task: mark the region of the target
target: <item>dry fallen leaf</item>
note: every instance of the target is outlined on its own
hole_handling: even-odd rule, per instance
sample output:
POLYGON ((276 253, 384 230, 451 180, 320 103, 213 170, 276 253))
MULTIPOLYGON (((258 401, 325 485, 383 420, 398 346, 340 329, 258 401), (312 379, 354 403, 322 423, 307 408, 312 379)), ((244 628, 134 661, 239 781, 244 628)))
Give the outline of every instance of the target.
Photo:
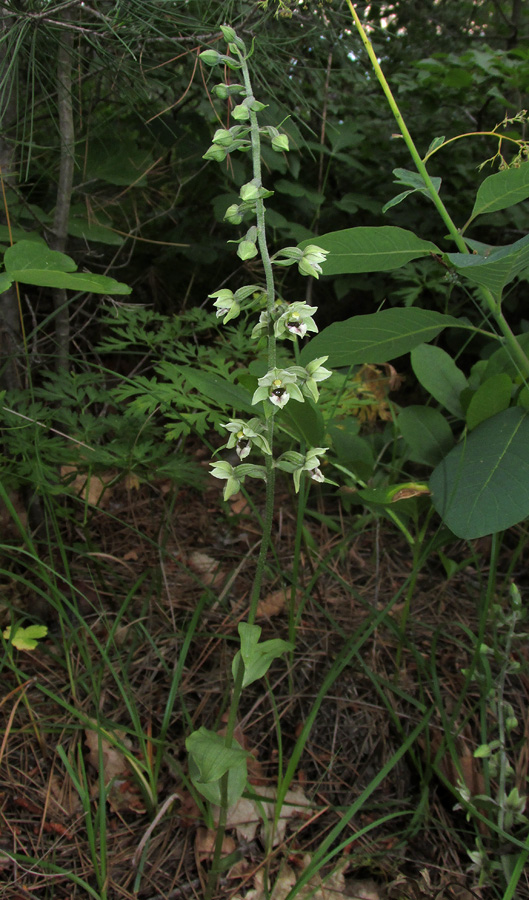
POLYGON ((127 491, 135 490, 135 491, 139 490, 140 486, 140 481, 138 477, 135 473, 129 472, 124 476, 123 481, 123 485, 127 491))
POLYGON ((269 593, 263 599, 259 601, 256 612, 256 616, 258 619, 269 618, 280 613, 284 608, 287 601, 285 589, 281 588, 269 593))
MULTIPOLYGON (((130 772, 124 753, 115 747, 110 741, 105 738, 100 736, 96 731, 88 729, 84 732, 86 738, 85 742, 89 750, 88 759, 89 763, 99 772, 100 764, 100 755, 99 746, 101 743, 101 756, 103 764, 105 780, 106 786, 114 778, 122 778, 130 772)), ((130 750, 132 746, 129 740, 121 736, 115 736, 120 738, 126 748, 130 750)))
POLYGON ((250 513, 250 507, 248 501, 240 491, 229 499, 231 512, 235 515, 246 514, 250 513))
POLYGON ((125 561, 137 561, 139 557, 138 551, 135 549, 131 549, 126 553, 124 554, 123 559, 125 561))
MULTIPOLYGON (((366 892, 362 894, 351 894, 344 877, 344 873, 349 861, 343 861, 336 870, 327 878, 323 882, 319 874, 315 874, 296 894, 297 900, 337 900, 338 896, 353 897, 359 897, 363 900, 380 900, 380 893, 374 891, 375 885, 371 881, 359 882, 366 892), (364 887, 369 884, 369 891, 364 887)), ((282 866, 270 893, 264 890, 264 881, 262 869, 257 872, 254 878, 255 887, 246 893, 245 900, 285 900, 298 880, 299 876, 288 864, 282 866)), ((309 865, 311 856, 307 855, 304 859, 302 871, 309 865)), ((241 900, 241 896, 237 895, 231 900, 241 900)))
POLYGON ((354 898, 354 900, 380 900, 381 896, 380 887, 371 879, 349 879, 346 884, 346 896, 349 897, 354 898))
POLYGON ((81 811, 81 803, 79 795, 75 789, 69 776, 64 772, 60 777, 57 773, 52 773, 49 780, 48 808, 48 815, 62 822, 67 820, 81 811))
MULTIPOLYGON (((101 758, 103 763, 105 785, 107 786, 111 783, 108 793, 108 802, 115 811, 129 811, 141 814, 146 813, 139 788, 132 779, 129 765, 125 754, 105 738, 100 736, 95 730, 87 729, 85 733, 88 750, 88 762, 99 772, 101 758), (101 757, 99 748, 101 744, 101 757)), ((129 751, 133 745, 123 734, 115 735, 129 751)))
POLYGON ((198 574, 205 585, 211 585, 217 587, 225 580, 225 574, 220 568, 219 562, 205 553, 196 551, 189 554, 187 562, 188 566, 197 574, 198 574))
POLYGON ((79 473, 76 467, 65 465, 60 468, 61 477, 64 479, 68 476, 75 474, 73 480, 68 477, 67 484, 69 489, 84 500, 90 505, 104 508, 109 501, 111 492, 108 488, 108 484, 114 480, 117 472, 110 470, 99 476, 79 473))
MULTIPOLYGON (((270 900, 284 900, 296 883, 297 876, 291 867, 285 864, 281 869, 278 877, 275 882, 270 896, 270 900)), ((264 881, 262 869, 256 875, 255 881, 257 892, 255 900, 267 897, 269 895, 263 891, 263 881, 264 881)))
POLYGON ((137 784, 131 780, 116 781, 112 786, 108 795, 108 801, 110 806, 116 813, 125 812, 132 812, 138 815, 144 815, 147 811, 140 791, 137 784))
MULTIPOLYGON (((261 786, 256 789, 256 793, 267 800, 254 801, 243 797, 227 811, 227 828, 234 828, 239 839, 249 842, 255 838, 258 827, 265 838, 267 831, 273 824, 274 818, 275 800, 278 790, 274 787, 261 786)), ((275 830, 273 838, 273 846, 280 844, 284 839, 289 820, 296 818, 306 818, 309 801, 301 788, 287 792, 275 830)), ((219 809, 214 809, 214 820, 218 821, 219 809)))
MULTIPOLYGON (((204 827, 199 827, 196 832, 194 849, 197 861, 211 860, 214 852, 216 839, 216 830, 207 829, 204 827)), ((236 848, 235 840, 230 835, 225 835, 223 839, 221 855, 224 857, 234 852, 236 848)))
POLYGON ((227 823, 227 828, 235 829, 239 840, 243 840, 250 842, 254 840, 259 826, 261 823, 261 819, 258 813, 255 802, 242 797, 228 810, 227 823))

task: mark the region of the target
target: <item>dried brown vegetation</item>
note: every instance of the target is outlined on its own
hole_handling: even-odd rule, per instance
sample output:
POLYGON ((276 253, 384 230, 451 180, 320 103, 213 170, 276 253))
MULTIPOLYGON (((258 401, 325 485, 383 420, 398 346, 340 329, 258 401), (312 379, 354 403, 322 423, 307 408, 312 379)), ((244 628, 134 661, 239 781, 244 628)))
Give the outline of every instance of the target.
MULTIPOLYGON (((73 898, 91 896, 110 900, 201 897, 213 836, 186 781, 185 736, 192 727, 222 728, 238 622, 246 611, 259 533, 237 500, 226 515, 215 486, 200 496, 184 491, 173 499, 167 484, 151 487, 115 489, 104 511, 93 510, 87 526, 72 516, 64 536, 71 568, 62 581, 57 557, 50 559, 65 599, 64 609, 38 607, 38 618, 48 624, 48 636, 33 653, 7 649, 1 673, 0 864, 4 898, 73 898), (165 719, 175 666, 185 654, 169 720, 165 719)), ((273 842, 266 843, 267 815, 232 816, 225 850, 231 857, 220 887, 223 896, 262 897, 264 875, 277 882, 273 898, 285 897, 327 835, 363 793, 367 795, 335 844, 344 843, 332 862, 340 870, 328 887, 309 881, 320 900, 336 895, 397 898, 494 896, 492 887, 479 888, 467 854, 479 834, 486 846, 495 847, 492 829, 454 809, 457 780, 462 778, 471 794, 484 794, 483 765, 471 755, 482 739, 483 707, 477 686, 464 680, 474 652, 470 636, 479 631, 479 607, 487 575, 487 546, 452 546, 451 559, 468 562, 450 580, 434 555, 419 575, 405 637, 398 634, 404 587, 411 571, 408 550, 387 524, 368 519, 359 531, 352 517, 313 500, 313 510, 334 518, 309 517, 298 585, 289 585, 296 518, 288 494, 278 497, 275 548, 259 613, 264 637, 286 637, 294 627, 297 647, 291 658, 273 665, 267 686, 259 681, 244 693, 237 736, 252 755, 249 773, 254 790, 273 798, 279 778, 302 739, 303 748, 292 789, 309 804, 290 813, 273 842), (377 777, 420 721, 426 724, 408 751, 377 781, 377 777), (308 736, 303 732, 315 703, 322 701, 308 736), (341 671, 337 663, 346 644, 353 649, 341 671), (398 643, 403 643, 400 667, 396 669, 398 643)), ((513 746, 517 782, 523 792, 527 777, 528 682, 526 666, 506 687, 520 723, 513 746)), ((21 555, 3 560, 4 620, 13 608, 32 622, 36 603, 31 578, 20 582, 21 555)), ((527 875, 521 877, 518 896, 529 896, 527 875)), ((509 564, 507 547, 499 571, 509 564)))

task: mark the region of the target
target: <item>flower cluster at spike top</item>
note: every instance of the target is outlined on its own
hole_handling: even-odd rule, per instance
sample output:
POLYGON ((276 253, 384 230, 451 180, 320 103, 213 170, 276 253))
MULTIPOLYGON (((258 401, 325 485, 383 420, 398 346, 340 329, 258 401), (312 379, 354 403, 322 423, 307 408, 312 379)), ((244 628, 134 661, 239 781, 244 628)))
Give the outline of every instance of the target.
MULTIPOLYGON (((225 481, 224 500, 228 499, 239 491, 246 476, 267 480, 264 466, 242 463, 250 454, 254 447, 266 455, 271 455, 271 448, 267 437, 265 420, 255 417, 248 420, 235 419, 223 425, 230 433, 226 448, 235 450, 241 462, 235 467, 226 460, 212 462, 212 476, 225 481)), ((252 397, 252 404, 269 403, 274 407, 272 414, 285 407, 290 399, 303 403, 306 397, 316 402, 319 396, 318 385, 333 373, 324 366, 327 356, 313 359, 306 367, 294 365, 285 369, 274 367, 258 380, 258 386, 252 397)), ((285 452, 273 463, 279 469, 293 475, 295 491, 299 491, 302 473, 306 472, 313 481, 321 482, 325 480, 320 468, 320 456, 324 454, 327 448, 311 448, 304 454, 294 451, 285 452)), ((274 334, 278 339, 303 337, 307 331, 318 331, 311 314, 317 310, 303 303, 291 303, 273 323, 274 334)), ((217 315, 224 316, 224 323, 239 314, 240 308, 234 313, 234 307, 237 303, 230 291, 218 291, 211 297, 216 297, 217 315)), ((269 313, 265 312, 261 314, 260 324, 254 328, 253 337, 259 337, 263 330, 268 330, 269 313)), ((252 285, 252 292, 263 292, 258 286, 252 285)))
MULTIPOLYGON (((307 452, 287 451, 271 464, 272 442, 271 418, 291 400, 303 403, 306 398, 314 402, 318 400, 318 384, 332 375, 331 371, 324 367, 327 356, 312 360, 307 366, 293 365, 286 368, 271 367, 259 380, 251 401, 253 405, 264 403, 262 419, 256 416, 246 421, 235 419, 224 426, 229 433, 227 449, 235 449, 240 461, 236 468, 226 460, 211 463, 213 476, 225 481, 224 500, 238 492, 246 476, 267 479, 267 467, 244 462, 255 448, 268 458, 268 464, 292 474, 296 493, 300 487, 301 475, 305 472, 314 480, 320 482, 325 480, 320 468, 320 457, 327 448, 309 448, 307 452)), ((248 54, 244 43, 229 26, 221 26, 221 31, 228 42, 229 56, 210 49, 200 54, 201 61, 211 67, 221 65, 233 70, 242 70, 244 84, 217 84, 212 91, 219 99, 237 103, 231 109, 232 127, 217 129, 203 158, 222 162, 233 151, 247 152, 260 143, 261 139, 269 140, 273 151, 283 153, 289 150, 288 136, 275 127, 258 125, 257 114, 266 107, 253 96, 246 63, 248 54)), ((274 298, 273 280, 267 279, 267 288, 253 283, 234 291, 224 288, 210 294, 217 316, 226 324, 244 311, 260 309, 260 317, 252 332, 252 339, 258 340, 264 337, 274 349, 277 340, 296 341, 319 330, 313 317, 318 308, 303 302, 286 303, 274 298)), ((253 223, 237 241, 237 255, 244 261, 253 259, 261 250, 270 274, 272 265, 286 267, 297 265, 300 274, 318 279, 329 251, 313 244, 302 247, 285 247, 269 258, 264 237, 264 225, 258 225, 264 218, 264 200, 274 194, 261 184, 260 164, 256 168, 254 155, 254 177, 239 189, 239 202, 229 205, 223 220, 238 227, 250 213, 256 216, 257 225, 253 223)))

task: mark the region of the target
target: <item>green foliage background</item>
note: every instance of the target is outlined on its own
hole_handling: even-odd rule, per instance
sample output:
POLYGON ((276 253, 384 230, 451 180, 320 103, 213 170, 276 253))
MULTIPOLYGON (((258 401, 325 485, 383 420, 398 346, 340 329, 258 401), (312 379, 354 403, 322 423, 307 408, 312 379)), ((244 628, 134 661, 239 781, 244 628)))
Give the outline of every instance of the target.
MULTIPOLYGON (((1 96, 4 152, 13 153, 18 192, 7 196, 13 226, 46 234, 54 210, 59 138, 55 78, 57 48, 67 26, 74 30, 74 104, 76 153, 69 250, 79 263, 133 285, 135 302, 154 303, 155 311, 173 313, 195 304, 229 277, 238 279, 235 247, 227 253, 223 212, 249 173, 240 155, 229 159, 223 169, 201 160, 213 129, 226 114, 222 102, 212 101, 204 87, 215 80, 197 61, 197 51, 219 43, 218 23, 228 21, 247 39, 256 38, 256 80, 272 124, 284 118, 294 151, 284 157, 267 151, 265 160, 275 192, 269 219, 278 241, 295 240, 353 225, 399 224, 435 240, 443 228, 434 223, 429 204, 419 194, 382 215, 382 208, 398 190, 391 185, 393 169, 409 164, 403 143, 393 137, 394 126, 349 18, 347 7, 336 0, 317 4, 225 2, 96 2, 88 7, 73 3, 71 23, 64 23, 63 3, 11 1, 3 4, 1 96)), ((420 151, 425 152, 433 136, 489 130, 505 116, 528 106, 529 60, 527 10, 518 10, 517 27, 508 25, 518 4, 483 2, 372 3, 363 9, 374 45, 420 151)), ((443 305, 442 272, 433 262, 409 268, 394 285, 385 276, 344 278, 314 288, 325 295, 328 320, 357 312, 370 312, 379 301, 443 305)), ((466 214, 468 198, 481 178, 475 166, 495 154, 495 142, 485 137, 461 142, 436 158, 433 174, 442 178, 443 195, 456 220, 466 214)), ((505 243, 528 228, 528 210, 515 207, 504 214, 505 243)), ((475 237, 487 241, 487 221, 481 220, 475 237)))
MULTIPOLYGON (((208 294, 228 284, 231 289, 258 278, 251 262, 241 263, 227 237, 223 214, 250 176, 250 160, 233 153, 222 166, 202 160, 215 129, 232 125, 226 105, 210 94, 217 77, 199 61, 200 50, 223 47, 218 25, 228 21, 255 50, 254 80, 260 99, 268 105, 262 124, 282 124, 290 139, 290 154, 263 151, 267 182, 274 193, 268 214, 269 232, 276 247, 352 227, 399 226, 451 251, 444 227, 421 190, 413 190, 408 157, 344 3, 244 2, 141 0, 95 0, 92 4, 13 0, 0 4, 0 161, 4 178, 5 206, 0 238, 5 246, 23 240, 53 244, 56 210, 65 201, 56 187, 65 154, 57 78, 58 52, 70 35, 72 124, 75 152, 67 251, 78 271, 107 276, 132 287, 130 299, 73 293, 75 281, 49 279, 39 283, 68 287, 70 335, 64 348, 50 288, 25 285, 22 305, 23 335, 15 295, 0 294, 0 350, 7 374, 14 361, 18 384, 6 381, 5 405, 41 423, 21 430, 6 412, 9 438, 3 450, 9 478, 53 485, 55 468, 68 455, 56 434, 35 463, 33 448, 40 445, 43 429, 54 427, 79 441, 74 457, 85 442, 100 444, 98 465, 107 465, 109 459, 144 475, 148 459, 160 471, 160 438, 179 440, 193 431, 204 437, 224 412, 215 379, 229 379, 240 394, 252 390, 260 363, 240 386, 236 369, 248 363, 243 321, 221 335, 212 316, 203 310, 208 294), (193 376, 192 367, 207 373, 209 395, 193 376), (391 203, 404 187, 410 192, 402 203, 391 203), (65 353, 70 364, 52 372, 65 353), (90 393, 78 403, 80 390, 90 393)), ((510 163, 517 151, 505 138, 522 136, 517 125, 504 127, 501 147, 490 133, 498 123, 529 106, 529 11, 518 2, 401 1, 357 6, 419 151, 424 155, 434 139, 473 135, 442 148, 428 166, 457 225, 464 226, 480 183, 503 162, 510 163)), ((474 291, 448 280, 444 266, 428 251, 394 271, 337 272, 308 286, 294 276, 283 286, 286 301, 303 300, 319 305, 319 328, 357 315, 404 306, 484 320, 474 291)), ((527 202, 480 216, 469 234, 480 243, 513 244, 529 231, 527 202)), ((522 268, 503 299, 504 310, 517 333, 527 329, 523 303, 527 289, 527 269, 522 268)), ((389 435, 375 435, 358 445, 356 422, 348 424, 358 472, 368 477, 389 435)), ((449 330, 440 339, 451 355, 474 363, 489 352, 485 338, 468 346, 464 330, 449 330)), ((409 368, 404 406, 424 397, 409 368)), ((177 478, 178 464, 171 457, 169 468, 177 478)))

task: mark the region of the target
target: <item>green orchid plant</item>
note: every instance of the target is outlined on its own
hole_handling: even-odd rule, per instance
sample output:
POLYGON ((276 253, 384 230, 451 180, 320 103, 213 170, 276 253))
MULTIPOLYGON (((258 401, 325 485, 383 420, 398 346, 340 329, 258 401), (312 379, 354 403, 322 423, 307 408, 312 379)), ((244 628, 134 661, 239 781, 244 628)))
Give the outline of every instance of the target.
POLYGON ((315 403, 318 399, 318 384, 332 375, 325 367, 326 356, 314 359, 302 367, 294 357, 292 365, 282 369, 276 365, 276 345, 278 341, 296 342, 318 329, 314 318, 317 308, 302 302, 287 303, 277 296, 273 268, 296 266, 302 275, 318 278, 328 252, 312 243, 305 248, 287 247, 270 256, 267 242, 265 201, 274 194, 263 186, 261 170, 261 140, 268 140, 274 152, 283 153, 289 150, 288 136, 275 127, 260 125, 257 116, 266 106, 254 97, 248 65, 252 52, 230 26, 222 26, 221 31, 228 44, 227 55, 210 49, 201 54, 201 61, 211 67, 221 66, 240 73, 243 84, 219 83, 212 89, 215 96, 232 104, 230 115, 236 124, 216 131, 203 159, 223 162, 229 154, 237 151, 251 154, 252 178, 239 189, 239 202, 229 205, 224 217, 228 224, 239 226, 252 215, 255 220, 236 241, 238 257, 245 262, 260 255, 264 278, 264 284, 250 284, 233 291, 225 287, 210 294, 218 318, 225 324, 242 314, 256 313, 258 320, 251 332, 252 341, 266 343, 268 367, 266 374, 259 378, 251 401, 256 414, 248 419, 238 418, 223 424, 229 434, 226 449, 235 449, 240 463, 235 466, 223 459, 211 461, 212 475, 225 483, 224 500, 228 499, 239 491, 247 478, 261 479, 266 485, 266 500, 262 539, 247 621, 239 624, 240 648, 232 661, 233 687, 226 731, 222 737, 202 727, 187 738, 190 777, 196 789, 209 801, 220 807, 219 825, 207 896, 212 896, 220 869, 220 858, 227 808, 237 802, 246 786, 246 753, 233 737, 242 689, 265 675, 274 660, 294 647, 292 643, 279 639, 260 641, 261 629, 255 622, 263 572, 272 534, 275 476, 277 469, 292 475, 295 491, 299 492, 304 476, 321 483, 325 479, 320 467, 325 448, 304 446, 301 451, 290 450, 274 458, 275 418, 290 401, 315 403), (249 457, 258 453, 265 459, 260 463, 250 462, 249 457))

